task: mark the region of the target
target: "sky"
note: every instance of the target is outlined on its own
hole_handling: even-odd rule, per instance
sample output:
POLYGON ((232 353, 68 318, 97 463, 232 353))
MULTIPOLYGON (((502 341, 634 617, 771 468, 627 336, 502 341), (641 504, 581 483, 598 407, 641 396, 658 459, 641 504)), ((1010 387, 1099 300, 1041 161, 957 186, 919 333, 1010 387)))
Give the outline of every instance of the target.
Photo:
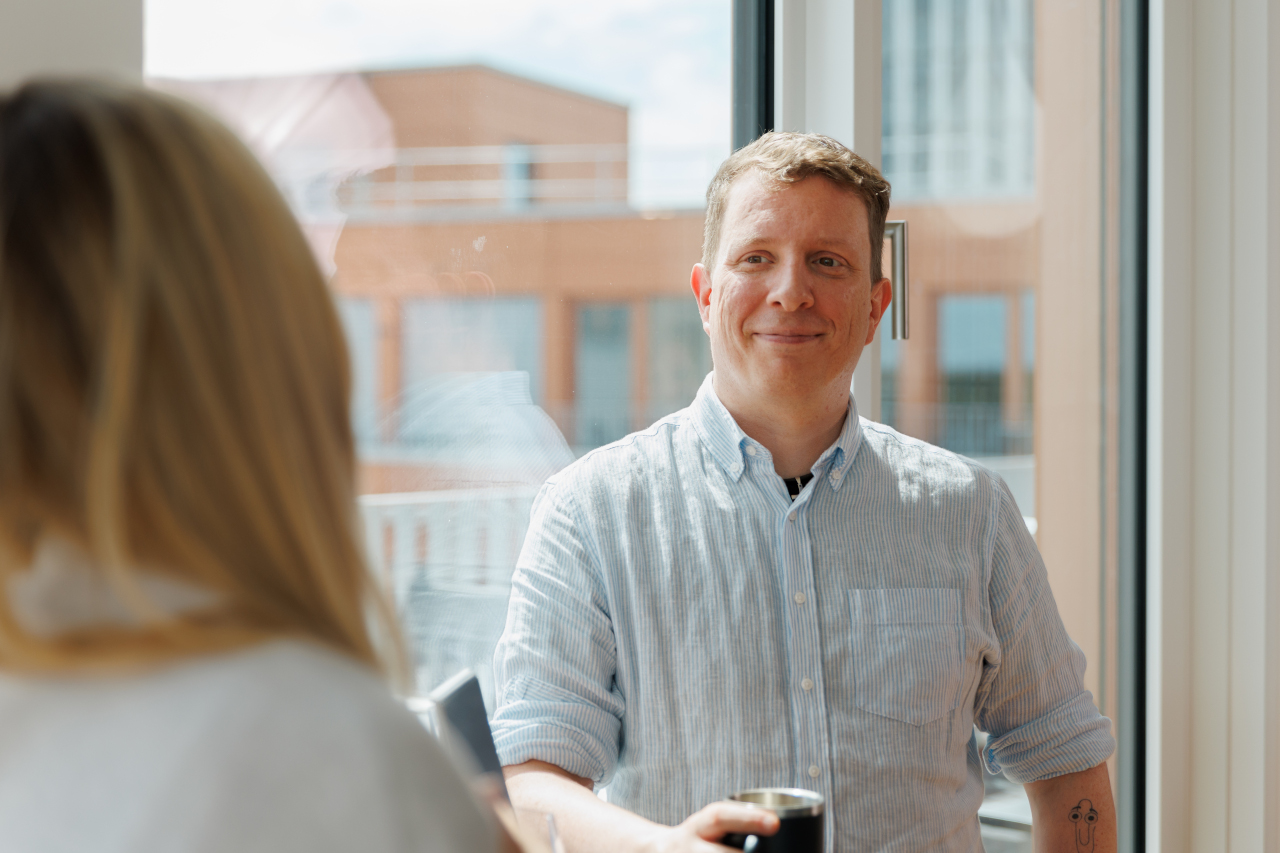
POLYGON ((730 145, 730 0, 325 0, 146 0, 146 71, 149 76, 195 79, 289 74, 319 71, 364 70, 477 62, 628 105, 631 109, 631 145, 645 149, 672 147, 723 149, 726 156, 730 145))

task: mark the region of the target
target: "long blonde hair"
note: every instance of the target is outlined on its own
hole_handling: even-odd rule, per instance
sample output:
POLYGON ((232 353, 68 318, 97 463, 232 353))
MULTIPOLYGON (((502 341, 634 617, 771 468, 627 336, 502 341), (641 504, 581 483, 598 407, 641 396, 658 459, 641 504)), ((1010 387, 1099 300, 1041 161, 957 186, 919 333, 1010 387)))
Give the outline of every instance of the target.
POLYGON ((365 563, 355 492, 355 452, 349 417, 350 380, 347 350, 334 303, 303 234, 273 183, 250 152, 221 123, 183 101, 151 91, 89 81, 38 81, 0 98, 0 585, 0 667, 33 671, 132 664, 231 648, 281 635, 310 638, 373 665, 401 666, 393 618, 365 563), (48 638, 25 630, 3 591, 15 574, 25 570, 43 536, 63 537, 79 547, 119 596, 144 618, 135 626, 92 626, 48 638), (209 590, 219 603, 190 613, 165 614, 147 600, 138 579, 144 567, 209 590))

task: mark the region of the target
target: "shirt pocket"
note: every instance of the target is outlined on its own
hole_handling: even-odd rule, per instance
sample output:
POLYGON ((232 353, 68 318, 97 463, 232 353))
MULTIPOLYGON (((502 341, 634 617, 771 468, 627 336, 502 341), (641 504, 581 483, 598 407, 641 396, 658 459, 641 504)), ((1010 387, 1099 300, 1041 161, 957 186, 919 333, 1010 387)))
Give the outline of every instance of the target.
POLYGON ((852 625, 855 704, 864 711, 919 726, 937 720, 958 707, 961 697, 963 638, 961 591, 951 589, 909 588, 905 589, 854 589, 849 591, 852 625))

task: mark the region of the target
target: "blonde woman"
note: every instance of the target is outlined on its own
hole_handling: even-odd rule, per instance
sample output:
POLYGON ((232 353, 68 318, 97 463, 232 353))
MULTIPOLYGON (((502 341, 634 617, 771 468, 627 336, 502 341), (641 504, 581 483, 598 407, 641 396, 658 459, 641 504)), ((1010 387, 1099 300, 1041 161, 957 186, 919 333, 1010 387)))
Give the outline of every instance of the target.
POLYGON ((497 849, 499 833, 418 723, 391 695, 383 678, 400 666, 395 628, 363 560, 355 497, 347 352, 333 303, 302 234, 268 176, 232 134, 204 113, 175 99, 139 90, 82 82, 36 82, 0 97, 0 851, 481 851, 497 849))

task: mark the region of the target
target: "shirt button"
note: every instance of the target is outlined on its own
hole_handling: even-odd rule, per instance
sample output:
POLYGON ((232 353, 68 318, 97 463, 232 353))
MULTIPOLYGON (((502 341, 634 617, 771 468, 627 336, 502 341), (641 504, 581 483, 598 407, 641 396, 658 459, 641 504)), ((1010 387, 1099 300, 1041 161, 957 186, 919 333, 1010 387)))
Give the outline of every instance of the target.
POLYGON ((804 678, 801 683, 802 688, 806 691, 811 691, 815 683, 809 678, 804 678))
POLYGON ((801 592, 797 592, 793 597, 794 601, 798 604, 804 604, 806 600, 806 596, 801 592))
POLYGON ((796 519, 797 515, 794 511, 790 513, 789 512, 788 519, 789 521, 794 522, 796 519))
POLYGON ((748 445, 746 448, 747 455, 754 457, 757 453, 755 447, 748 445))
POLYGON ((808 772, 810 777, 815 779, 819 777, 821 773, 819 767, 815 765, 810 765, 808 772))

